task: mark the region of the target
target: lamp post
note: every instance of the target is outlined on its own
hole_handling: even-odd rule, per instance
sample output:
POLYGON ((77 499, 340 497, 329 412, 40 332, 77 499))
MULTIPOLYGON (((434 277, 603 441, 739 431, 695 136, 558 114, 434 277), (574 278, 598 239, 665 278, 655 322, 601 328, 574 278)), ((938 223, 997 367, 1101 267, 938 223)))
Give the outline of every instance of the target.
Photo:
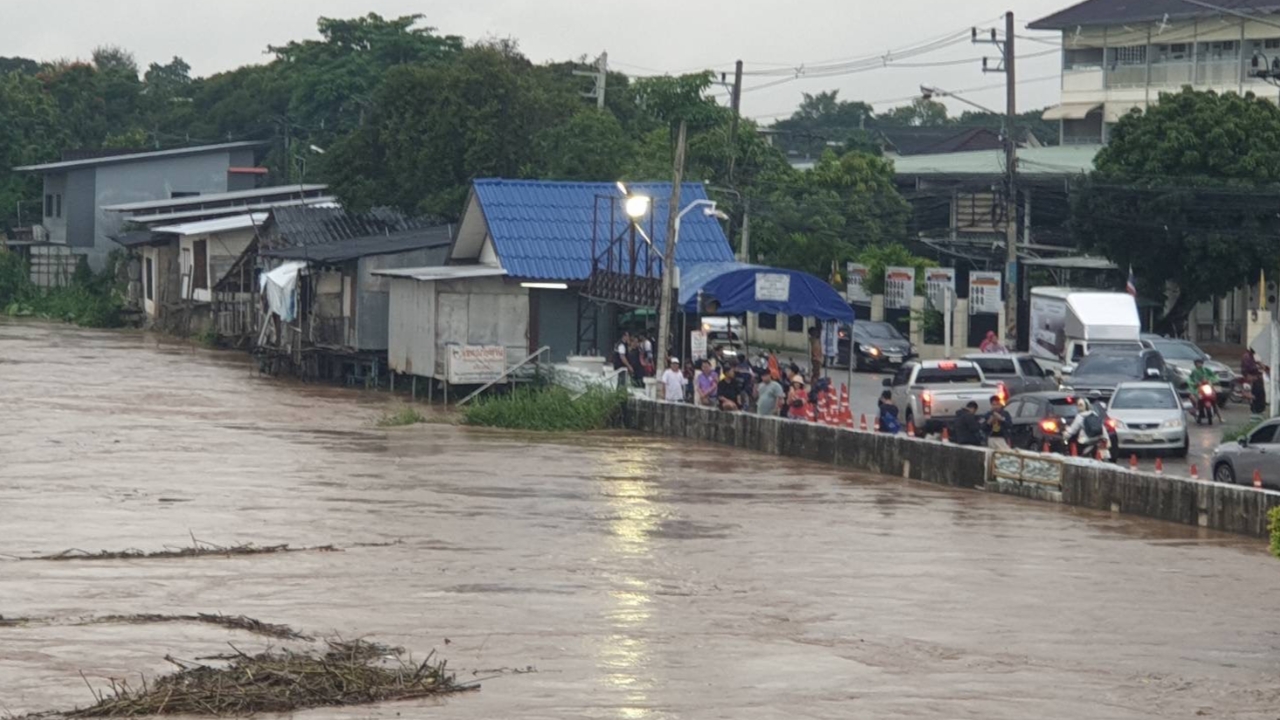
MULTIPOLYGON (((717 203, 709 199, 697 199, 686 205, 675 215, 672 234, 664 250, 665 258, 662 270, 662 292, 658 299, 656 311, 659 318, 659 329, 660 343, 667 341, 666 335, 669 330, 668 322, 673 309, 667 305, 673 293, 676 268, 675 254, 682 222, 685 216, 694 210, 700 208, 706 216, 726 219, 727 215, 717 209, 717 203)), ((649 196, 631 193, 622 182, 618 182, 618 188, 624 195, 623 207, 626 214, 633 225, 638 225, 638 221, 649 212, 653 201, 649 196)), ((655 348, 655 354, 663 350, 665 346, 661 344, 655 348)), ((646 241, 653 245, 649 238, 642 234, 646 241)))

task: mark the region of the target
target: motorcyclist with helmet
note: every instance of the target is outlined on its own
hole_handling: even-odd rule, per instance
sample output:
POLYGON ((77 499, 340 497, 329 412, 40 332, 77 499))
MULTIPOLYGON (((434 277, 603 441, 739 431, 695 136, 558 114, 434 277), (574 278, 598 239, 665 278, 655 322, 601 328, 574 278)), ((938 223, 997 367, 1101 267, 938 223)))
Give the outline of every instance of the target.
POLYGON ((1207 418, 1212 423, 1213 417, 1217 413, 1216 390, 1214 386, 1218 376, 1210 369, 1205 367, 1203 358, 1198 357, 1194 361, 1195 367, 1189 376, 1188 383, 1190 394, 1194 400, 1196 408, 1196 419, 1198 423, 1207 418), (1207 396, 1199 389, 1206 384, 1210 389, 1207 396))

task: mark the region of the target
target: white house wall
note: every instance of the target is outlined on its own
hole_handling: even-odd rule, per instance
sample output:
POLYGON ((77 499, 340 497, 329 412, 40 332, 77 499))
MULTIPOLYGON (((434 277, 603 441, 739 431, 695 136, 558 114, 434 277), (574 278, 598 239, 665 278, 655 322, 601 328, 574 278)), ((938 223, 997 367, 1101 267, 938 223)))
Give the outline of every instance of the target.
POLYGON ((430 282, 394 278, 391 283, 389 319, 388 358, 391 369, 402 373, 444 378, 448 345, 502 345, 506 350, 508 365, 522 360, 528 352, 528 328, 529 314, 528 291, 517 284, 504 282, 501 278, 480 278, 430 282))

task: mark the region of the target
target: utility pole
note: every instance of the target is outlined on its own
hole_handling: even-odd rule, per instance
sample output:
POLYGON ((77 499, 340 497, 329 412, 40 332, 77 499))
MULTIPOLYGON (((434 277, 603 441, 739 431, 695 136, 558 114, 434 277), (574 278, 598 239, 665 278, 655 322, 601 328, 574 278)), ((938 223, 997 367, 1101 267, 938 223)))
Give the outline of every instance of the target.
POLYGON ((657 357, 665 359, 671 356, 671 348, 680 346, 671 342, 670 333, 673 314, 674 278, 676 271, 676 247, 678 240, 678 230, 681 196, 681 190, 684 168, 686 137, 686 123, 682 120, 679 126, 673 166, 673 178, 664 248, 664 255, 661 280, 661 294, 658 301, 659 335, 655 352, 661 351, 666 353, 657 357))
POLYGON ((1005 160, 1007 204, 1006 215, 1006 268, 1005 272, 1006 312, 1005 341, 1017 341, 1018 309, 1019 292, 1017 287, 1018 243, 1017 137, 1016 73, 1015 62, 1015 30, 1014 14, 1011 10, 1005 14, 1005 37, 1001 41, 993 28, 989 40, 978 38, 977 27, 972 30, 974 44, 993 44, 1000 50, 1002 55, 1000 67, 988 68, 987 59, 983 59, 983 72, 1003 72, 1006 76, 1005 160))
POLYGON ((734 187, 734 178, 737 150, 737 144, 740 116, 743 70, 743 61, 737 60, 735 66, 735 74, 732 88, 731 103, 732 114, 729 139, 730 147, 730 152, 728 178, 728 184, 734 187))
POLYGON ((742 262, 751 263, 750 246, 750 198, 743 195, 743 216, 741 238, 741 246, 742 262))
POLYGON ((604 110, 605 106, 608 64, 607 51, 603 51, 596 61, 594 70, 588 71, 574 70, 573 75, 594 78, 593 90, 581 93, 584 97, 596 99, 598 109, 604 110))

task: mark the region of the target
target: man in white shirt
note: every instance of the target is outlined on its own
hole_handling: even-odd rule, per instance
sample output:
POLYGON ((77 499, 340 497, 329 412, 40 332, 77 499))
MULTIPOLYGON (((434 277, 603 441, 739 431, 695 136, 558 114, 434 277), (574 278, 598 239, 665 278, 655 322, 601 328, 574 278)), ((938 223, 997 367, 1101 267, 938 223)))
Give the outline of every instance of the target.
POLYGON ((669 402, 683 402, 685 398, 685 388, 688 382, 680 368, 679 358, 671 357, 669 366, 660 378, 664 389, 664 399, 669 402))

